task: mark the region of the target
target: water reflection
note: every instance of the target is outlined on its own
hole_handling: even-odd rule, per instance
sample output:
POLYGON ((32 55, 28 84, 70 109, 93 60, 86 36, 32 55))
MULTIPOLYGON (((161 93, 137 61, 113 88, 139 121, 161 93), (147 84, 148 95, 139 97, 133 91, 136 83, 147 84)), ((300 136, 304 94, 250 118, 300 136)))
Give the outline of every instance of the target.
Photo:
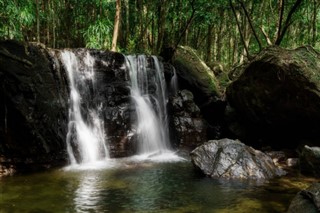
POLYGON ((118 163, 118 167, 86 170, 61 170, 45 173, 26 175, 6 178, 0 181, 0 212, 28 212, 73 212, 77 213, 88 212, 186 212, 284 212, 292 199, 300 188, 295 186, 299 181, 294 182, 283 178, 272 183, 266 183, 262 185, 255 183, 226 180, 216 180, 197 176, 194 172, 191 164, 186 162, 164 163, 142 162, 124 160, 118 163))
POLYGON ((151 211, 163 206, 166 202, 165 196, 168 195, 164 189, 171 186, 166 185, 165 181, 164 172, 160 170, 150 170, 146 172, 140 171, 136 171, 137 178, 130 178, 134 185, 135 189, 131 192, 130 197, 130 205, 132 209, 139 210, 147 210, 151 211))
POLYGON ((87 212, 91 210, 97 210, 100 197, 101 183, 101 175, 97 175, 96 172, 86 172, 81 174, 78 187, 75 192, 74 195, 74 200, 75 208, 76 212, 87 212))

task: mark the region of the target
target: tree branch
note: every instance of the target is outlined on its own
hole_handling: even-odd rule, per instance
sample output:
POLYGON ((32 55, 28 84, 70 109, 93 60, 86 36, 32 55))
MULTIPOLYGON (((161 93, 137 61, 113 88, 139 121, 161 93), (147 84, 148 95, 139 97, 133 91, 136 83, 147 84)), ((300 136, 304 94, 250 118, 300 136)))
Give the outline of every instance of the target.
POLYGON ((248 58, 250 57, 248 48, 244 39, 241 29, 237 15, 234 7, 232 3, 232 0, 229 0, 229 3, 231 7, 236 20, 236 22, 240 35, 242 41, 246 52, 248 58))
POLYGON ((194 4, 195 0, 191 0, 190 4, 191 4, 192 9, 192 13, 188 20, 186 25, 184 29, 180 35, 180 36, 174 48, 174 52, 176 50, 183 37, 185 33, 188 29, 190 26, 195 14, 196 10, 194 6, 194 4))
POLYGON ((262 25, 260 28, 266 40, 268 45, 272 45, 273 44, 271 40, 267 34, 264 28, 263 27, 262 25))
POLYGON ((262 47, 261 42, 253 26, 252 21, 244 4, 241 0, 237 0, 240 4, 245 13, 245 15, 249 23, 251 29, 258 44, 260 52, 262 49, 262 47))
POLYGON ((282 29, 280 34, 279 37, 278 36, 275 42, 275 45, 280 45, 281 41, 282 41, 287 30, 292 22, 291 21, 292 16, 294 13, 298 8, 302 2, 302 0, 296 0, 295 4, 293 6, 289 12, 284 25, 283 29, 282 29))
POLYGON ((284 10, 284 0, 279 0, 279 17, 278 21, 277 30, 275 36, 275 41, 280 37, 282 25, 284 10))

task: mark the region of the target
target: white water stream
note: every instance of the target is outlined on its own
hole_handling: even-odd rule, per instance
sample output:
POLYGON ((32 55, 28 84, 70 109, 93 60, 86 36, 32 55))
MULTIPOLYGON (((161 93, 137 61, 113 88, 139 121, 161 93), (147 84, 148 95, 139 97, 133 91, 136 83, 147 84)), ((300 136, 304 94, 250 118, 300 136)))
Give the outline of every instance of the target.
POLYGON ((145 55, 139 55, 137 56, 127 56, 127 63, 129 68, 131 84, 131 96, 135 106, 137 119, 135 124, 138 137, 138 142, 139 146, 138 148, 139 158, 143 159, 147 158, 159 161, 172 159, 177 157, 172 150, 169 141, 169 130, 168 125, 167 104, 168 100, 165 79, 162 65, 156 57, 152 57, 148 59, 145 55))
POLYGON ((94 58, 90 56, 89 52, 85 52, 85 57, 78 56, 74 53, 66 50, 61 53, 61 59, 69 76, 70 97, 69 118, 67 140, 67 149, 71 165, 75 165, 79 164, 84 165, 91 165, 99 164, 99 161, 104 160, 109 158, 109 154, 107 148, 105 139, 106 137, 104 127, 104 123, 100 116, 102 103, 92 103, 92 96, 94 96, 95 78, 93 67, 94 63, 94 58), (93 87, 93 93, 90 98, 92 92, 93 87))
MULTIPOLYGON (((67 140, 67 149, 70 161, 70 168, 83 169, 100 168, 108 166, 105 160, 109 159, 109 164, 112 164, 109 155, 105 139, 106 135, 104 122, 101 110, 106 103, 96 103, 94 98, 95 94, 95 88, 101 85, 95 85, 95 73, 94 66, 95 60, 87 51, 73 52, 65 50, 61 54, 61 60, 68 74, 70 91, 69 118, 67 140)), ((164 74, 162 65, 156 57, 147 57, 143 55, 137 56, 127 56, 127 67, 129 72, 131 83, 131 95, 135 108, 135 121, 132 125, 136 129, 138 149, 138 154, 131 159, 134 160, 173 161, 182 160, 172 150, 169 139, 169 134, 167 108, 168 97, 164 74)))

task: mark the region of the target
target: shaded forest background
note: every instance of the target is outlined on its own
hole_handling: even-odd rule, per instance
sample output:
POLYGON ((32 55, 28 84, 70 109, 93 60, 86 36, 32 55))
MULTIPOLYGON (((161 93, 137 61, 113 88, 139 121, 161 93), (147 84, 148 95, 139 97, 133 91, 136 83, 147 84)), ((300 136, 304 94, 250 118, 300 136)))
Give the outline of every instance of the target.
POLYGON ((196 49, 201 56, 208 64, 218 62, 227 67, 239 63, 251 57, 265 47, 271 45, 279 45, 290 48, 308 44, 318 49, 320 48, 320 23, 320 0, 314 0, 89 0, 0 0, 0 39, 14 39, 22 41, 40 42, 51 48, 78 47, 83 47, 105 49, 113 49, 125 53, 140 53, 159 54, 163 47, 182 45, 186 45, 196 49), (116 35, 116 46, 111 47, 116 35), (119 20, 118 29, 114 30, 119 20))

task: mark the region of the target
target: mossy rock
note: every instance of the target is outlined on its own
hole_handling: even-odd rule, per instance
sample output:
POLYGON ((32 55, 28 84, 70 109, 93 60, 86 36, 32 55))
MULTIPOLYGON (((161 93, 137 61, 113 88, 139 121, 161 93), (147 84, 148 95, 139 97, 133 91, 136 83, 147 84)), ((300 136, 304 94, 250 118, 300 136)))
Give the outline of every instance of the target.
POLYGON ((292 50, 271 46, 260 53, 249 63, 244 66, 240 76, 233 83, 228 86, 226 93, 228 102, 236 111, 241 121, 251 132, 246 132, 255 140, 265 137, 271 139, 276 145, 279 141, 287 145, 294 145, 299 143, 301 139, 313 140, 319 138, 320 120, 320 54, 309 46, 302 47, 292 50))
POLYGON ((191 90, 195 97, 195 101, 200 107, 215 100, 220 99, 221 93, 218 81, 213 72, 204 62, 199 56, 194 49, 184 46, 179 46, 176 50, 173 59, 173 64, 177 71, 177 73, 180 78, 179 84, 185 89, 191 90))

